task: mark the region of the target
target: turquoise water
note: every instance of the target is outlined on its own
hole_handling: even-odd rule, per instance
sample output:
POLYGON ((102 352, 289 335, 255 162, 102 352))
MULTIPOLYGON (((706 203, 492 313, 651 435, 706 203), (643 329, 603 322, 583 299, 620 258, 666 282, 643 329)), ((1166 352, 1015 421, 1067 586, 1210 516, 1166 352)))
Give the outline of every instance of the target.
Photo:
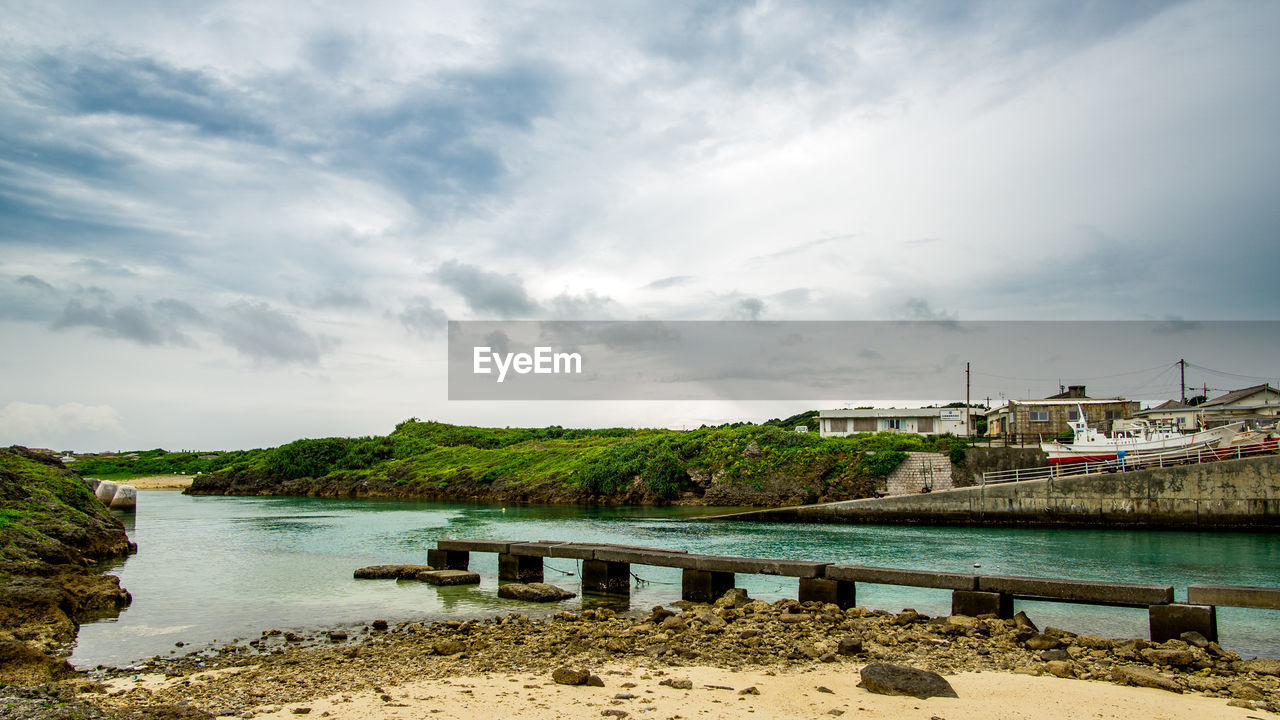
MULTIPOLYGON (((1277 534, 742 523, 697 521, 707 508, 654 508, 508 507, 373 500, 331 500, 300 498, 188 497, 172 491, 142 491, 136 516, 122 516, 139 553, 107 569, 118 575, 135 600, 118 618, 83 625, 72 661, 76 666, 123 665, 153 655, 168 655, 178 640, 196 648, 254 637, 270 627, 295 630, 364 625, 379 617, 391 621, 552 611, 583 606, 581 597, 547 608, 496 597, 496 555, 472 554, 472 568, 483 575, 481 586, 441 588, 418 582, 354 581, 352 571, 370 564, 425 563, 426 550, 442 537, 613 542, 684 549, 703 553, 836 561, 892 567, 1172 584, 1183 598, 1187 583, 1280 585, 1280 538, 1277 534)), ((1146 610, 1025 602, 1017 604, 1039 624, 1112 636, 1146 636, 1146 610)), ((1219 608, 1221 644, 1244 655, 1280 656, 1280 612, 1219 608)), ((948 591, 859 584, 858 604, 895 611, 907 606, 932 615, 948 613, 951 597, 948 591)), ((648 582, 633 589, 629 607, 638 612, 679 600, 679 570, 633 566, 632 571, 648 582)), ((796 579, 739 575, 737 584, 765 601, 796 596, 796 579)), ((546 580, 578 593, 577 567, 571 560, 549 560, 546 580)))

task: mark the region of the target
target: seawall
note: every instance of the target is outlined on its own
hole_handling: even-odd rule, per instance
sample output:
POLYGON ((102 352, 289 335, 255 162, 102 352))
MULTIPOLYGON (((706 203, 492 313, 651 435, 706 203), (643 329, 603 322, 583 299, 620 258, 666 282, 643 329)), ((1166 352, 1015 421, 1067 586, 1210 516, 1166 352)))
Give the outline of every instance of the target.
POLYGON ((1229 529, 1280 529, 1280 455, 1119 473, 1035 480, 964 488, 920 494, 789 507, 719 516, 715 518, 757 521, 852 523, 1046 526, 1083 526, 1229 529))

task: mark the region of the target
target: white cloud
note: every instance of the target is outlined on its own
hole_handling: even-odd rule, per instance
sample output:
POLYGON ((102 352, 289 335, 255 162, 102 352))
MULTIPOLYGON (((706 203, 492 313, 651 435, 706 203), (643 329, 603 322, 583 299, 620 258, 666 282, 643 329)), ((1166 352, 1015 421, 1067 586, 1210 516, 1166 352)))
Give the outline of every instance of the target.
POLYGON ((14 401, 0 409, 0 442, 38 447, 52 446, 56 449, 62 449, 65 442, 88 437, 105 438, 122 434, 124 429, 119 413, 111 405, 87 405, 79 403, 65 403, 52 405, 14 401))

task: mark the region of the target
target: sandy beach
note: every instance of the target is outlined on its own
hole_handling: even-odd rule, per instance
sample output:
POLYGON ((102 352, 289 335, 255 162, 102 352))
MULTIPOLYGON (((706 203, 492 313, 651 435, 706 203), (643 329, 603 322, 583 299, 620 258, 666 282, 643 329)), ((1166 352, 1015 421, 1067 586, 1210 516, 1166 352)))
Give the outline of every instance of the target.
POLYGON ((122 484, 130 485, 139 490, 181 490, 191 486, 195 476, 181 475, 158 475, 138 478, 119 482, 122 484))
MULTIPOLYGON (((688 666, 668 671, 624 665, 611 665, 600 672, 605 687, 557 685, 547 673, 495 673, 416 681, 350 693, 334 687, 334 693, 300 702, 261 705, 244 713, 259 719, 316 716, 342 720, 508 718, 547 720, 554 718, 636 717, 669 720, 675 718, 812 718, 822 716, 878 717, 960 720, 1146 718, 1202 720, 1280 717, 1264 710, 1229 706, 1225 699, 1099 682, 999 672, 964 672, 947 678, 960 697, 922 700, 911 697, 876 695, 858 687, 858 665, 846 664, 795 671, 738 671, 706 666, 688 666), (689 679, 692 689, 676 689, 658 683, 669 678, 689 679)), ((114 680, 108 686, 114 691, 143 687, 156 693, 187 681, 193 686, 219 683, 228 673, 223 669, 181 678, 150 675, 114 680)))

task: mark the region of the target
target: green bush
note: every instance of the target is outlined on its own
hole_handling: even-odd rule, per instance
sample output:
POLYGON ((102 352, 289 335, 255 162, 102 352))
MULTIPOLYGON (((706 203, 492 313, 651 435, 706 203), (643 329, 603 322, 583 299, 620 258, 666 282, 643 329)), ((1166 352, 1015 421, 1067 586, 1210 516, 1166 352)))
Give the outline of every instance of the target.
POLYGON ((900 465, 908 456, 906 452, 893 449, 887 449, 864 453, 858 462, 858 467, 866 474, 873 477, 880 477, 888 475, 900 465))
POLYGON ((347 452, 347 440, 341 438, 300 439, 271 450, 267 455, 264 469, 272 476, 288 480, 306 477, 315 478, 322 477, 336 468, 347 452))

